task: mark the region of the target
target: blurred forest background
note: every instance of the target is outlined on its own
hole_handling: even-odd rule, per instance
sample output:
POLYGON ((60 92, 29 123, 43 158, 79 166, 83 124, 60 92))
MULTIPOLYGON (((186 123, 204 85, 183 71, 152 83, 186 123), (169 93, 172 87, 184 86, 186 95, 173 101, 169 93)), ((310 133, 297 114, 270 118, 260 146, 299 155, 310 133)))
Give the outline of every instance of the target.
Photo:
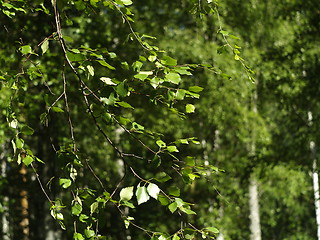
POLYGON ((50 1, 2 1, 0 17, 0 150, 1 172, 0 185, 1 239, 45 240, 58 239, 201 239, 209 236, 189 232, 194 228, 209 229, 218 240, 310 240, 319 239, 316 212, 318 204, 318 168, 320 137, 320 60, 320 2, 316 0, 241 0, 204 1, 200 0, 153 0, 117 1, 112 6, 101 0, 65 0, 57 1, 65 44, 71 48, 67 56, 90 87, 102 92, 100 100, 110 108, 101 119, 96 119, 112 141, 110 145, 89 115, 79 89, 83 87, 70 67, 60 45, 55 22, 56 13, 50 1), (169 205, 164 200, 158 203, 153 199, 133 207, 123 193, 116 205, 133 218, 123 218, 116 207, 102 205, 102 188, 111 193, 116 187, 116 193, 110 197, 118 200, 120 188, 138 185, 139 175, 170 193, 171 199, 182 198, 185 202, 195 203, 192 208, 197 214, 182 208, 183 214, 159 205, 169 205), (178 89, 174 94, 168 90, 158 95, 153 92, 163 83, 158 79, 149 77, 156 72, 148 72, 149 65, 161 58, 158 50, 154 47, 149 57, 144 47, 147 42, 166 51, 168 57, 162 57, 161 64, 178 69, 175 73, 165 73, 168 81, 175 84, 179 81, 178 89), (169 153, 157 161, 144 144, 163 148, 176 139, 187 139, 167 149, 169 153), (167 158, 171 156, 185 160, 190 169, 198 164, 197 172, 191 172, 178 163, 173 165, 167 158), (123 163, 120 151, 152 160, 152 164, 138 157, 123 163), (186 222, 190 222, 185 231, 175 232, 186 222), (80 54, 85 53, 97 59, 91 62, 80 54), (182 101, 182 105, 172 109, 174 101, 182 101), (142 82, 150 81, 151 87, 146 89, 142 82), (134 75, 141 83, 130 83, 134 75), (168 107, 159 107, 162 102, 168 102, 168 107), (107 63, 99 58, 107 54, 107 63), (105 91, 101 86, 102 82, 108 85, 105 91), (207 165, 213 171, 204 173, 207 165), (89 206, 86 214, 82 204, 89 206), (253 80, 250 68, 255 72, 253 80), (109 92, 115 88, 116 95, 109 92), (142 230, 132 224, 143 226, 142 230), (176 180, 180 174, 183 180, 176 180), (161 177, 168 178, 154 182, 161 177), (137 34, 141 42, 135 40, 137 34), (131 126, 124 129, 120 125, 131 126), (122 16, 118 9, 123 9, 122 16))

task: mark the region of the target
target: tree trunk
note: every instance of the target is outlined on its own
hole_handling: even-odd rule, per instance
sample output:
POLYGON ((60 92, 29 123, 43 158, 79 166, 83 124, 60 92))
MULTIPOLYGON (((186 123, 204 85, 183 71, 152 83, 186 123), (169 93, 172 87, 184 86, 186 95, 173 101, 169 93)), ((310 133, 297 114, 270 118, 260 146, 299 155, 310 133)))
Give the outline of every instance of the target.
POLYGON ((256 177, 252 174, 251 174, 249 186, 249 198, 250 218, 250 227, 251 235, 250 239, 253 240, 261 240, 261 234, 260 221, 259 204, 258 185, 258 183, 256 177))
POLYGON ((320 240, 320 204, 319 187, 319 180, 317 171, 317 167, 316 160, 314 160, 313 163, 313 172, 312 176, 313 180, 313 184, 315 203, 316 220, 317 226, 317 239, 320 240))
MULTIPOLYGON (((250 230, 251 234, 250 239, 253 240, 261 240, 261 230, 260 221, 259 202, 258 185, 258 181, 255 175, 254 171, 250 174, 249 183, 249 201, 250 217, 249 215, 250 221, 250 230)), ((252 133, 251 134, 251 145, 249 149, 249 155, 254 156, 256 155, 256 134, 255 129, 251 129, 252 133)), ((257 87, 258 81, 254 90, 252 100, 252 111, 257 114, 258 113, 257 104, 258 97, 257 92, 257 87)))
MULTIPOLYGON (((313 185, 314 195, 314 200, 316 217, 317 231, 317 239, 320 240, 320 203, 319 184, 319 179, 317 170, 316 151, 316 146, 314 141, 310 141, 309 144, 311 153, 312 163, 313 161, 312 172, 313 185)), ((313 115, 312 117, 312 112, 308 112, 308 118, 309 124, 311 127, 312 123, 312 121, 313 115)))
MULTIPOLYGON (((4 195, 3 198, 2 206, 3 210, 1 220, 2 228, 1 239, 6 240, 10 240, 9 224, 8 217, 8 205, 9 199, 7 195, 4 195)), ((2 151, 1 155, 0 153, 1 167, 1 177, 4 179, 6 179, 7 175, 7 163, 5 157, 6 152, 5 149, 5 144, 3 144, 2 151)))
MULTIPOLYGON (((20 190, 20 199, 21 215, 21 219, 20 226, 22 230, 22 240, 29 240, 29 232, 30 234, 29 225, 29 209, 28 192, 26 189, 26 187, 25 187, 20 190)), ((27 169, 26 167, 22 162, 21 167, 19 172, 22 178, 22 185, 25 186, 26 186, 27 180, 26 173, 27 175, 27 169)))

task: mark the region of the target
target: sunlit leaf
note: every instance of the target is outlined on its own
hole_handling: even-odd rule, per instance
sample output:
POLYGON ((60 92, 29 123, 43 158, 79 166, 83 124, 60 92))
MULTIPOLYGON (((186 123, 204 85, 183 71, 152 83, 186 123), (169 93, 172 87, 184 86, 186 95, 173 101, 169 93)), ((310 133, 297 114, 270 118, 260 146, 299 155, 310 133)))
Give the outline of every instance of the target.
POLYGON ((127 201, 129 201, 133 196, 133 192, 134 188, 132 185, 131 187, 127 187, 122 189, 120 192, 120 200, 127 201))
POLYGON ((128 5, 127 6, 132 4, 133 2, 130 0, 120 0, 124 5, 128 5))
POLYGON ((165 77, 167 81, 168 81, 175 84, 179 84, 179 83, 181 80, 181 78, 179 74, 178 73, 170 72, 165 76, 165 77))
POLYGON ((207 227, 206 230, 216 234, 220 233, 219 232, 219 230, 217 228, 213 227, 207 227))
POLYGON ((145 186, 139 187, 141 186, 138 186, 136 192, 137 202, 138 200, 138 205, 143 204, 141 203, 147 202, 150 198, 149 193, 148 195, 147 188, 145 186))
POLYGON ((195 110, 195 106, 192 104, 187 104, 186 107, 186 112, 189 113, 193 113, 195 110))
POLYGON ((177 210, 178 206, 176 202, 172 202, 174 203, 171 203, 168 207, 171 212, 172 213, 173 213, 177 210))
POLYGON ((93 66, 89 65, 87 65, 87 67, 88 71, 91 76, 94 76, 94 70, 93 66))
POLYGON ((177 60, 169 56, 165 56, 161 59, 161 63, 165 65, 172 66, 176 66, 177 64, 177 60))
POLYGON ((113 82, 111 78, 105 77, 100 77, 100 80, 106 84, 109 85, 115 85, 117 84, 113 82))
POLYGON ((73 235, 73 239, 76 240, 84 240, 85 239, 82 234, 78 233, 74 233, 73 235))
POLYGON ((122 101, 121 102, 117 102, 118 105, 122 107, 127 108, 134 109, 134 107, 132 107, 129 103, 122 101))
POLYGON ((29 156, 24 157, 22 161, 23 161, 23 163, 27 166, 29 166, 34 160, 31 156, 27 155, 29 156))
POLYGON ((59 180, 59 185, 63 187, 63 188, 67 188, 70 187, 72 182, 71 179, 61 178, 59 180))
POLYGON ((46 54, 44 53, 48 50, 49 46, 49 40, 46 38, 41 45, 42 54, 46 54))
POLYGON ((85 237, 89 239, 95 236, 95 232, 93 230, 89 229, 85 229, 84 232, 85 237))
POLYGON ((25 46, 20 47, 20 49, 19 49, 21 53, 25 55, 25 54, 29 54, 32 53, 32 49, 31 46, 27 45, 23 45, 25 46))
POLYGON ((55 112, 64 112, 64 110, 59 107, 52 107, 51 109, 55 112))
POLYGON ((147 186, 147 191, 149 195, 155 199, 157 199, 160 192, 160 188, 155 184, 153 183, 149 183, 148 188, 147 186))
POLYGON ((72 211, 72 215, 74 215, 79 216, 82 211, 82 205, 77 202, 75 202, 72 206, 71 213, 72 211))
POLYGON ((179 152, 178 148, 175 146, 167 146, 167 150, 170 152, 179 152))
POLYGON ((204 89, 202 87, 196 86, 191 86, 190 88, 189 86, 189 91, 196 92, 200 92, 204 89))
POLYGON ((23 148, 24 144, 24 140, 20 138, 17 137, 15 142, 16 146, 16 148, 21 149, 23 148))

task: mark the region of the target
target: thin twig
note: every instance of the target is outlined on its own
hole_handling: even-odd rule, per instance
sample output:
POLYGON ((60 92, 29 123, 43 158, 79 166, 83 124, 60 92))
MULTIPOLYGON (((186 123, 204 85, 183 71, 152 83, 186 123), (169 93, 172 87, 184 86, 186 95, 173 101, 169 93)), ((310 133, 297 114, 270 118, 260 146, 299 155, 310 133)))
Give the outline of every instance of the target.
POLYGON ((44 188, 42 183, 37 172, 32 163, 30 164, 35 174, 37 180, 43 193, 44 193, 46 197, 52 206, 53 205, 54 205, 53 201, 52 201, 44 188))
POLYGON ((67 85, 65 75, 65 65, 64 68, 62 72, 63 84, 63 92, 65 101, 66 111, 68 116, 68 120, 70 129, 71 139, 73 143, 73 151, 76 152, 77 150, 76 144, 74 136, 74 128, 73 126, 70 112, 69 107, 67 93, 67 85))
POLYGON ((97 180, 105 192, 107 192, 102 182, 98 176, 97 176, 92 168, 88 162, 87 158, 85 161, 89 169, 93 175, 97 180))

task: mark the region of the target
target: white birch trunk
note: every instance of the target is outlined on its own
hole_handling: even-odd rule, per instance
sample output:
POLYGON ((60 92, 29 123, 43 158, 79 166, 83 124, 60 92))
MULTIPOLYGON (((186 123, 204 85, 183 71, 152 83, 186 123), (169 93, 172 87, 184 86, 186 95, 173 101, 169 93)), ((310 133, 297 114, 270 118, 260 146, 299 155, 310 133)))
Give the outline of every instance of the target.
POLYGON ((320 240, 320 204, 319 187, 319 179, 317 171, 317 166, 315 158, 313 161, 313 172, 312 176, 313 180, 313 184, 315 203, 316 220, 317 226, 317 239, 320 240))
MULTIPOLYGON (((317 170, 316 151, 316 146, 314 141, 310 141, 309 145, 310 147, 311 155, 313 163, 312 170, 313 187, 314 193, 314 200, 316 217, 317 231, 317 239, 320 240, 320 203, 319 184, 319 179, 317 170)), ((312 117, 312 112, 308 112, 308 118, 309 124, 311 127, 312 123, 312 121, 313 115, 312 117)))
POLYGON ((250 239, 253 240, 261 240, 261 232, 260 221, 259 202, 258 187, 258 183, 256 178, 253 174, 250 178, 249 189, 249 198, 250 218, 250 230, 251 234, 250 239))
MULTIPOLYGON (((7 204, 9 201, 9 200, 8 196, 4 196, 3 202, 3 206, 2 221, 2 239, 5 240, 10 240, 9 226, 8 217, 8 209, 7 204)), ((4 179, 5 179, 7 175, 6 171, 7 167, 7 163, 5 159, 5 145, 3 144, 2 150, 3 150, 0 156, 1 164, 1 174, 4 179)))
MULTIPOLYGON (((261 240, 261 231, 260 220, 259 203, 258 182, 257 178, 255 177, 254 172, 250 174, 249 185, 249 204, 250 216, 249 214, 250 222, 250 233, 251 231, 250 239, 253 240, 261 240)), ((250 150, 249 149, 250 154, 254 156, 256 153, 256 138, 255 129, 252 129, 251 143, 250 150)), ((257 106, 258 95, 257 94, 257 89, 254 90, 252 101, 252 110, 254 113, 258 113, 257 106)))

